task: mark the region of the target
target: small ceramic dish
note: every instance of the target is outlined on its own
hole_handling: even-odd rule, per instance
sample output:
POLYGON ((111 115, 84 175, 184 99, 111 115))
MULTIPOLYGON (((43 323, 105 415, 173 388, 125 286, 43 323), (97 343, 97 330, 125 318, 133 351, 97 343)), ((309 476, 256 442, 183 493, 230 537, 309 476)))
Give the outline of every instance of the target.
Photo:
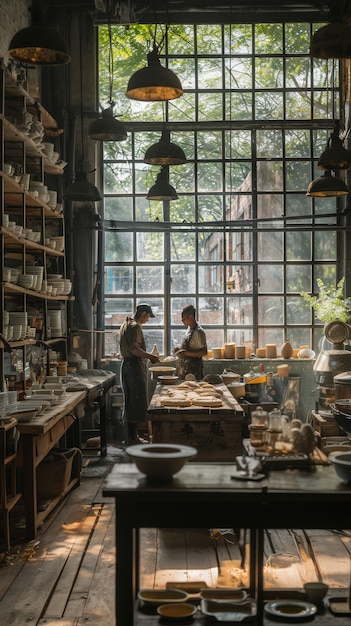
POLYGON ((189 594, 183 590, 177 589, 141 589, 137 594, 139 599, 146 603, 156 605, 163 605, 167 603, 184 603, 189 598, 189 594))
POLYGON ((200 597, 215 602, 222 602, 239 603, 243 602, 247 600, 248 595, 246 591, 242 589, 233 589, 223 588, 215 589, 207 588, 205 589, 201 589, 200 593, 200 597))
POLYGON ((170 620, 182 620, 188 619, 196 613, 197 609, 195 605, 188 603, 170 603, 166 604, 160 605, 157 609, 158 614, 165 619, 170 620))

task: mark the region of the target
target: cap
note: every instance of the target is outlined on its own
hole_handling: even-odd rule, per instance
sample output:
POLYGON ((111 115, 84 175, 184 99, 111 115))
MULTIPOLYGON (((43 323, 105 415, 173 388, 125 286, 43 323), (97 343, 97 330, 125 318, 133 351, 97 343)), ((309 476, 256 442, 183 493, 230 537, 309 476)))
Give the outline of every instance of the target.
POLYGON ((142 303, 136 306, 136 313, 138 314, 144 312, 146 312, 150 314, 150 317, 155 317, 155 316, 150 305, 146 303, 142 303))

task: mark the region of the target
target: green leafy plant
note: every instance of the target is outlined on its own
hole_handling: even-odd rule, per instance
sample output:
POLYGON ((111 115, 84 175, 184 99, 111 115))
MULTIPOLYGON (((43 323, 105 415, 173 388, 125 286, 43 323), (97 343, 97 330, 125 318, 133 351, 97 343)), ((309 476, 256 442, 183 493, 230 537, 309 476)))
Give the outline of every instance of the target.
POLYGON ((317 284, 320 290, 319 295, 313 296, 306 292, 302 292, 300 294, 303 298, 314 310, 319 320, 325 323, 336 321, 348 322, 351 314, 351 298, 344 299, 343 292, 345 277, 343 277, 336 286, 326 286, 321 279, 317 279, 317 284))

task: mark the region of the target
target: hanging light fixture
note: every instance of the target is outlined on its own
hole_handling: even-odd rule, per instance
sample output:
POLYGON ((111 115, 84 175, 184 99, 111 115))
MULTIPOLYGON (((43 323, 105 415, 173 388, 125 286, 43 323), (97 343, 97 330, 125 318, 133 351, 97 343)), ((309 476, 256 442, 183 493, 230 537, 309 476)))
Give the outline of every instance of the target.
POLYGON ((351 169, 351 152, 343 147, 342 141, 340 138, 340 123, 337 121, 334 129, 329 138, 327 146, 321 155, 318 161, 318 168, 320 169, 337 171, 338 170, 346 170, 351 169))
POLYGON ((326 59, 336 59, 351 58, 351 26, 346 22, 339 19, 332 22, 322 27, 313 34, 310 45, 310 56, 312 57, 326 59))
POLYGON ((88 133, 89 138, 98 141, 123 141, 127 139, 127 133, 124 124, 114 117, 113 110, 115 103, 112 98, 113 90, 113 75, 114 71, 113 64, 113 55, 112 38, 111 23, 108 21, 109 50, 108 59, 109 89, 109 100, 108 102, 110 106, 101 112, 101 117, 91 123, 88 133))
POLYGON ((89 138, 98 141, 123 141, 127 139, 127 133, 124 124, 116 119, 113 114, 113 108, 114 102, 110 101, 110 106, 101 112, 101 117, 93 121, 90 125, 88 133, 89 138))
POLYGON ((169 133, 163 131, 161 138, 158 142, 149 147, 146 152, 144 158, 144 162, 148 164, 159 165, 177 165, 186 163, 186 157, 184 151, 177 145, 171 142, 170 143, 169 133))
POLYGON ((56 65, 61 65, 69 63, 71 59, 66 43, 59 33, 57 29, 56 25, 45 23, 43 7, 33 0, 33 4, 30 8, 32 20, 32 24, 16 33, 9 44, 8 54, 11 59, 22 64, 31 64, 43 66, 56 65))
POLYGON ((160 172, 157 176, 156 182, 150 189, 146 197, 149 200, 155 200, 159 201, 166 200, 174 200, 178 199, 177 193, 174 187, 169 184, 168 179, 168 171, 166 166, 163 166, 160 172))
POLYGON ((309 185, 307 191, 306 196, 317 197, 334 197, 346 195, 348 194, 348 190, 347 186, 342 179, 339 178, 332 175, 331 171, 326 170, 322 176, 318 178, 313 180, 309 185))
POLYGON ((78 171, 75 176, 75 178, 65 192, 64 197, 72 201, 87 202, 96 202, 102 200, 102 197, 100 192, 96 186, 87 180, 87 173, 82 171, 78 171))
POLYGON ((129 80, 126 93, 128 98, 141 101, 166 101, 178 98, 183 94, 183 89, 180 81, 176 74, 169 69, 162 66, 159 59, 159 49, 154 41, 153 50, 147 54, 148 65, 145 67, 136 71, 129 80))

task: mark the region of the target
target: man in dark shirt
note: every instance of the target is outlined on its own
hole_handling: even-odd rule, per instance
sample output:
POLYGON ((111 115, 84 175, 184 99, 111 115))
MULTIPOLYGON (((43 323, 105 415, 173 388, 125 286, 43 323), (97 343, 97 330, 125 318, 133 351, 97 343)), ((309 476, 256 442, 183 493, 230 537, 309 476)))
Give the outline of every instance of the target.
POLYGON ((149 359, 153 363, 159 363, 158 357, 146 351, 146 347, 145 340, 142 329, 142 324, 146 323, 151 317, 155 317, 150 306, 144 303, 137 306, 135 314, 133 318, 127 317, 120 329, 120 351, 123 359, 121 367, 121 383, 124 399, 123 419, 126 426, 126 440, 128 445, 142 443, 146 443, 138 435, 138 423, 146 422, 147 416, 148 399, 147 390, 147 375, 146 360, 149 359))

